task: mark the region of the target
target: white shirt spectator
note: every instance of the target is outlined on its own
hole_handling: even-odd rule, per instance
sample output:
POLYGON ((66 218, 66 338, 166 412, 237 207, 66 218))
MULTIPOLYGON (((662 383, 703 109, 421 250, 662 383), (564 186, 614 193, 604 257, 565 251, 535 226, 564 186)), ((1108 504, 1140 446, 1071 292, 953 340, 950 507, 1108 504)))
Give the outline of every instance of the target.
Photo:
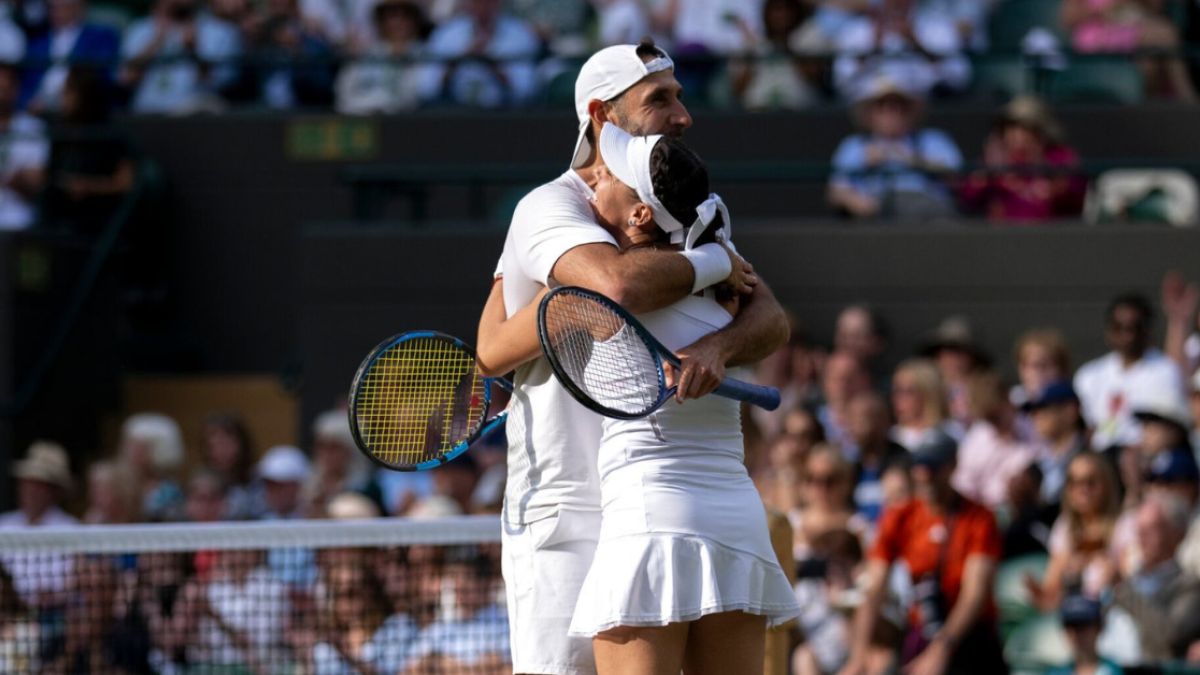
POLYGON ((282 641, 283 621, 291 612, 286 586, 276 581, 270 571, 264 567, 257 567, 240 582, 232 579, 215 580, 205 589, 209 605, 219 622, 207 616, 203 617, 198 628, 200 644, 191 647, 198 653, 188 655, 197 661, 216 664, 244 664, 247 660, 224 629, 227 627, 244 635, 262 662, 278 666, 286 663, 285 648, 282 641))
MULTIPOLYGON (((431 63, 421 67, 420 88, 422 100, 437 101, 443 96, 455 102, 484 107, 498 107, 506 104, 523 103, 534 94, 537 82, 533 60, 540 47, 537 37, 523 21, 502 14, 497 20, 493 35, 483 50, 484 56, 498 60, 496 66, 504 75, 508 85, 502 84, 490 64, 466 61, 457 65, 443 91, 443 82, 448 66, 440 63, 431 63)), ((431 36, 427 45, 427 54, 434 58, 453 59, 466 56, 475 37, 476 27, 474 20, 467 16, 460 16, 438 27, 431 36)))
MULTIPOLYGON (((385 674, 400 673, 407 667, 412 646, 419 633, 418 623, 406 614, 394 614, 385 621, 367 642, 363 643, 357 656, 359 661, 372 665, 377 673, 385 674)), ((313 647, 313 675, 358 675, 359 670, 346 660, 337 647, 326 642, 320 642, 313 647)))
POLYGON ((451 658, 467 667, 478 665, 488 656, 499 655, 506 660, 510 659, 509 626, 508 616, 504 608, 498 605, 492 605, 481 610, 469 619, 439 619, 422 630, 413 649, 412 659, 418 659, 436 654, 451 658))
POLYGON ((953 19, 933 12, 918 10, 912 14, 912 29, 916 40, 924 51, 938 58, 932 59, 917 52, 905 37, 889 29, 876 43, 877 23, 872 18, 860 17, 852 20, 836 38, 838 56, 834 63, 834 84, 840 94, 851 99, 861 86, 880 73, 885 73, 898 81, 906 82, 914 92, 927 93, 938 85, 960 90, 969 84, 971 73, 970 61, 962 54, 963 46, 953 19))
POLYGON ((69 70, 68 60, 82 31, 83 24, 79 22, 55 32, 51 40, 50 55, 55 64, 45 74, 39 84, 34 100, 49 110, 60 110, 62 93, 69 70))
POLYGON ((35 220, 35 205, 17 192, 7 187, 8 181, 19 171, 45 168, 49 155, 49 144, 43 122, 25 113, 16 113, 12 118, 8 132, 0 132, 0 230, 16 230, 28 228, 35 220))
POLYGON ((1089 427, 1093 427, 1092 448, 1102 450, 1115 445, 1131 445, 1140 439, 1140 426, 1132 415, 1137 406, 1176 397, 1180 399, 1179 406, 1185 407, 1182 378, 1177 365, 1157 349, 1150 348, 1140 360, 1126 368, 1120 355, 1114 351, 1081 366, 1074 378, 1074 387, 1081 401, 1081 412, 1089 427))
POLYGON ((0 6, 0 63, 18 63, 24 58, 26 49, 26 39, 20 28, 11 20, 9 12, 10 5, 3 2, 0 6))
POLYGON ((701 45, 716 54, 731 54, 746 51, 754 45, 748 40, 747 30, 752 35, 763 34, 762 17, 762 0, 679 0, 673 23, 673 38, 676 46, 691 45, 701 45))
POLYGON ((376 35, 372 20, 372 11, 377 0, 299 0, 299 11, 304 20, 320 27, 321 35, 332 44, 343 46, 369 43, 376 35))
POLYGON ((649 19, 642 5, 635 0, 612 0, 608 2, 595 2, 598 26, 599 46, 604 47, 622 44, 636 44, 645 36, 650 34, 650 26, 649 19))
MULTIPOLYGON (((141 113, 180 113, 189 111, 202 104, 206 95, 212 94, 217 87, 233 79, 237 71, 232 64, 216 65, 205 79, 198 64, 190 60, 179 58, 185 55, 183 30, 176 26, 171 26, 156 56, 169 60, 162 63, 150 65, 138 86, 131 105, 133 111, 141 113)), ((225 62, 240 55, 241 47, 237 30, 228 23, 204 14, 196 17, 196 51, 198 58, 211 63, 225 62)), ((140 54, 153 43, 157 29, 154 18, 145 18, 136 22, 128 29, 122 47, 122 58, 129 59, 140 54)))
MULTIPOLYGON (((44 599, 65 598, 73 566, 71 557, 61 553, 0 553, 0 560, 11 577, 14 589, 23 602, 32 607, 40 606, 39 596, 44 599)), ((74 527, 79 525, 79 521, 55 506, 51 506, 36 523, 30 523, 25 513, 19 510, 13 511, 0 515, 0 529, 26 529, 38 527, 74 527)))

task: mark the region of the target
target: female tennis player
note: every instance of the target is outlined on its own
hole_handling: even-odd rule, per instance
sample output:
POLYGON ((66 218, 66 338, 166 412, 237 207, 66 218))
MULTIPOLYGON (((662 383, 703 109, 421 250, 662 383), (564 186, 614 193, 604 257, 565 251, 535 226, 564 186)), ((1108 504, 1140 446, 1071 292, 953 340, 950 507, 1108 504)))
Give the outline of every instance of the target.
MULTIPOLYGON (((739 403, 719 397, 708 396, 666 406, 643 420, 605 420, 599 457, 603 518, 596 557, 584 583, 570 629, 573 635, 591 636, 599 674, 762 673, 766 628, 798 615, 799 606, 771 548, 763 504, 744 466, 739 403)), ((599 146, 608 169, 600 174, 593 206, 598 222, 610 230, 623 248, 642 245, 688 248, 715 240, 729 240, 729 218, 720 197, 710 194, 707 171, 697 156, 676 140, 659 136, 633 137, 609 123, 602 130, 599 146)), ((737 296, 713 287, 664 309, 637 317, 667 348, 678 349, 729 323, 737 311, 737 296)), ((528 354, 537 337, 531 312, 521 311, 502 326, 514 349, 528 354)))

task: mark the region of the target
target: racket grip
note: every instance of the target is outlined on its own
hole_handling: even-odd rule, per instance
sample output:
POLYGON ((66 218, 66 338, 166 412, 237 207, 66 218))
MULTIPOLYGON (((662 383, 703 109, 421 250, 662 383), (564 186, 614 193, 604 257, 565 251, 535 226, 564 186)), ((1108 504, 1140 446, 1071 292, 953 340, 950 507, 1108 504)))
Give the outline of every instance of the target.
POLYGON ((777 388, 752 384, 731 378, 727 378, 712 392, 720 396, 753 404, 769 411, 777 409, 781 402, 781 395, 777 388))

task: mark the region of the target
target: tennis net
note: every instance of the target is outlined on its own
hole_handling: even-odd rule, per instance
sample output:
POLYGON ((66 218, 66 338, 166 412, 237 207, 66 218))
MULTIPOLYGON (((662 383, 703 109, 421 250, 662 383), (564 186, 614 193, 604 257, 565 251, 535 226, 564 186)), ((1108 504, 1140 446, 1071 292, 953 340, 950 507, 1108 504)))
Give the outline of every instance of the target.
POLYGON ((315 521, 241 524, 108 526, 0 531, 0 673, 224 675, 383 675, 441 673, 485 674, 511 672, 503 584, 499 572, 500 523, 494 515, 421 520, 315 521))

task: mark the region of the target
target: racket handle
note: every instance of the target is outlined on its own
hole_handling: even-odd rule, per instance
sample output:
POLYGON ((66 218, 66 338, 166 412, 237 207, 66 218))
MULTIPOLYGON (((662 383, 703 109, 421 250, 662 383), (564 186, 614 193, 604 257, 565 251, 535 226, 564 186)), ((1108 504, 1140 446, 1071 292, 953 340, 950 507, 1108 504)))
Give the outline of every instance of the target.
POLYGON ((781 402, 781 396, 779 390, 773 387, 761 386, 730 378, 726 378, 716 389, 713 393, 723 397, 750 403, 769 411, 777 409, 781 402))

